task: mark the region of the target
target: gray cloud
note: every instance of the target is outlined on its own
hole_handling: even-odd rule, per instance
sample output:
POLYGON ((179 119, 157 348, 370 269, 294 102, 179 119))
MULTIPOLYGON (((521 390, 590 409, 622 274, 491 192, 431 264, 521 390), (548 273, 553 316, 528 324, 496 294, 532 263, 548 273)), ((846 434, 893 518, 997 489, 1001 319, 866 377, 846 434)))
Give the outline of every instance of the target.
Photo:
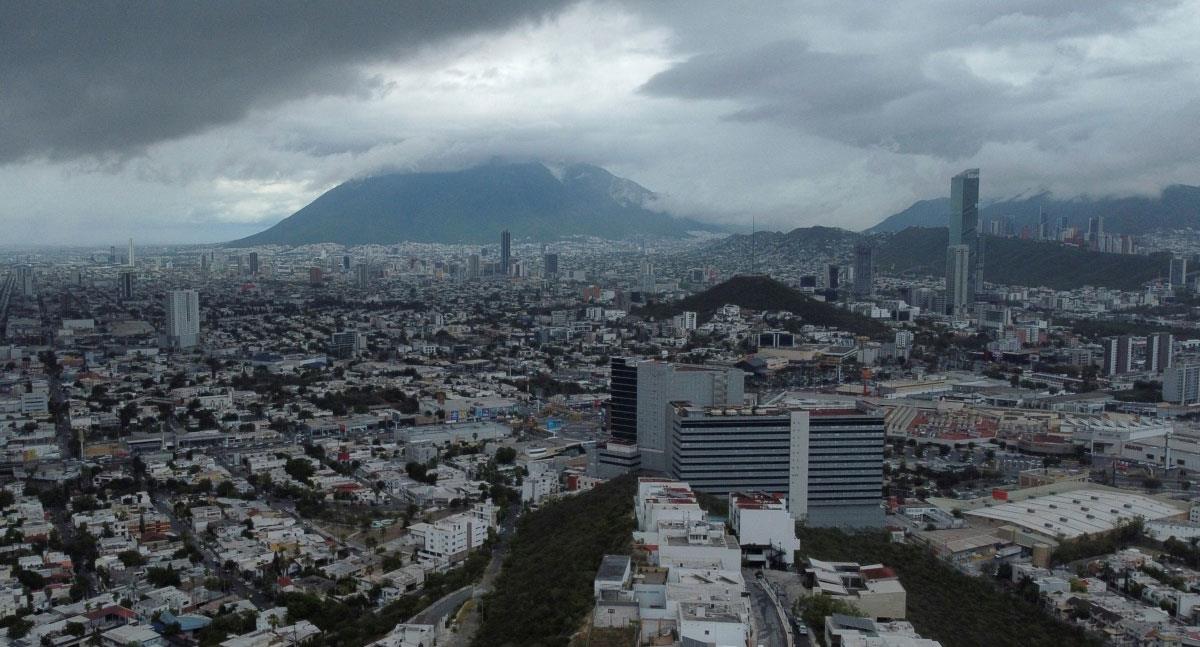
POLYGON ((103 1, 86 3, 48 2, 6 2, 0 29, 0 164, 35 157, 67 159, 83 155, 121 155, 160 141, 188 135, 243 118, 248 111, 311 95, 346 94, 370 96, 378 81, 361 69, 363 64, 393 60, 445 39, 479 31, 501 31, 520 21, 544 17, 564 4, 563 0, 473 2, 468 0, 373 2, 303 2, 245 1, 128 3, 103 1))

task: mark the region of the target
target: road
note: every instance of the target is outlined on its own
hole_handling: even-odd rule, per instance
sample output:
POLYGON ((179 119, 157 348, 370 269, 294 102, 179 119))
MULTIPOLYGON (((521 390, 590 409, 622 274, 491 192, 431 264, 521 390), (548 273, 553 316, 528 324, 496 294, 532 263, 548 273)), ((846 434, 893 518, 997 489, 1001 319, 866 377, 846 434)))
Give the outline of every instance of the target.
POLYGON ((755 644, 765 647, 788 647, 787 634, 780 618, 775 604, 764 589, 761 581, 756 578, 752 569, 744 569, 743 573, 750 596, 752 624, 756 632, 755 644))
POLYGON ((411 618, 407 623, 414 624, 423 624, 436 625, 444 621, 445 617, 451 613, 455 612, 458 608, 475 594, 477 586, 469 585, 445 596, 411 618))

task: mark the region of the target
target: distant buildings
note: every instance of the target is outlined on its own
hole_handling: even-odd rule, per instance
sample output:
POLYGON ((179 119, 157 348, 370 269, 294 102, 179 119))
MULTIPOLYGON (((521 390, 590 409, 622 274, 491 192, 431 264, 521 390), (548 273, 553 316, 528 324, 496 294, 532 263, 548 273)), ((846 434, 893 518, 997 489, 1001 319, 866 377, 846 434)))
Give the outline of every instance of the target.
POLYGON ((134 281, 135 279, 133 271, 125 271, 120 274, 119 287, 120 298, 128 300, 134 298, 134 281))
POLYGON ((1174 338, 1171 333, 1156 333, 1147 336, 1146 358, 1148 371, 1154 373, 1161 373, 1173 366, 1173 350, 1174 338))
POLYGON ((198 344, 199 336, 199 296, 197 290, 174 290, 167 292, 164 304, 164 309, 166 317, 166 333, 168 345, 177 349, 186 349, 194 347, 198 344))
POLYGON ((559 272, 558 262, 559 260, 558 254, 554 253, 546 253, 543 257, 543 275, 547 277, 556 277, 559 272))
POLYGON ((946 294, 946 305, 948 314, 960 315, 967 311, 972 301, 972 292, 970 284, 970 247, 966 245, 953 245, 948 248, 947 259, 946 294))
POLYGON ((874 295, 874 246, 868 242, 859 242, 854 249, 854 266, 855 270, 854 281, 854 296, 861 298, 868 298, 874 295))
POLYGON ((511 233, 507 230, 501 231, 500 254, 500 259, 497 273, 503 276, 508 276, 511 269, 511 233))
POLYGON ((1187 259, 1182 257, 1172 257, 1170 261, 1169 272, 1169 280, 1171 289, 1177 293, 1183 292, 1187 290, 1187 259))
POLYGON ((982 239, 979 233, 979 169, 969 169, 953 177, 951 181, 951 211, 949 223, 949 238, 947 258, 947 285, 949 306, 957 308, 971 304, 982 287, 983 265, 982 239), (963 280, 963 261, 958 255, 962 253, 954 250, 960 246, 966 246, 965 273, 967 280, 963 280), (951 294, 959 299, 952 298, 951 294))
POLYGON ((1112 337, 1102 340, 1103 353, 1102 370, 1103 374, 1107 376, 1121 375, 1131 372, 1132 366, 1132 357, 1133 337, 1128 335, 1112 337))

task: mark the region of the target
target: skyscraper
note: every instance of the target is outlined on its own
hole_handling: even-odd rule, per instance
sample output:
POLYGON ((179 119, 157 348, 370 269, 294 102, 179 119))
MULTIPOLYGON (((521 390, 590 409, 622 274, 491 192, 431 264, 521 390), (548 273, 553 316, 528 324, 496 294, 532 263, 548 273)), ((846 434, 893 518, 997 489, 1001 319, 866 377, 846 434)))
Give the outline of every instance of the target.
POLYGON ((1173 366, 1173 335, 1169 333, 1155 333, 1147 336, 1146 357, 1146 364, 1147 370, 1153 373, 1161 373, 1173 366))
POLYGON ((873 283, 874 267, 874 248, 872 244, 864 241, 856 244, 854 249, 855 259, 854 294, 858 297, 868 298, 874 295, 873 283))
POLYGON ((840 283, 840 279, 841 267, 835 264, 829 264, 827 267, 826 284, 826 288, 830 290, 838 290, 840 283))
POLYGON ((197 290, 170 290, 166 295, 164 307, 166 318, 166 335, 168 344, 174 348, 182 349, 191 348, 197 345, 199 338, 199 299, 197 290))
POLYGON ((1102 340, 1103 355, 1102 368, 1102 373, 1107 376, 1119 375, 1129 373, 1132 366, 1132 337, 1127 335, 1116 337, 1110 337, 1102 340))
POLYGON ((511 266, 511 233, 507 230, 502 230, 501 235, 500 262, 499 273, 504 276, 508 276, 511 266))
POLYGON ((558 254, 554 253, 546 253, 543 258, 544 260, 543 273, 545 277, 556 277, 559 271, 558 266, 558 254))
POLYGON ((257 252, 251 252, 249 255, 249 273, 252 275, 257 275, 259 272, 260 263, 259 256, 257 252))
POLYGON ((121 299, 132 299, 134 295, 134 273, 131 271, 123 271, 120 276, 120 284, 119 291, 121 299))
POLYGON ((355 267, 355 283, 357 288, 361 290, 367 290, 370 286, 370 266, 364 263, 361 263, 355 267))
POLYGON ((480 278, 481 274, 481 259, 479 254, 472 254, 468 256, 467 269, 467 277, 471 280, 476 280, 480 278))
POLYGON ((1170 259, 1169 272, 1169 279, 1172 290, 1178 293, 1186 291, 1187 287, 1187 259, 1183 257, 1173 257, 1170 259))
POLYGON ((130 238, 128 244, 128 259, 127 257, 128 265, 131 267, 135 266, 135 252, 133 238, 130 238))
POLYGON ((1103 220, 1103 216, 1094 216, 1089 218, 1087 236, 1088 248, 1095 250, 1099 249, 1104 235, 1103 220))
POLYGON ((971 302, 970 277, 970 249, 968 245, 950 245, 947 254, 946 304, 948 314, 961 315, 969 308, 971 302))
POLYGON ((657 284, 653 262, 647 259, 641 262, 639 275, 640 291, 647 294, 652 294, 656 292, 656 284, 657 284))
MULTIPOLYGON (((982 286, 983 255, 979 230, 979 169, 968 169, 954 176, 951 181, 951 211, 949 225, 949 240, 948 247, 967 246, 965 293, 959 295, 963 298, 962 305, 968 305, 974 301, 976 293, 982 286)), ((954 275, 957 270, 955 252, 948 251, 947 260, 947 301, 957 306, 949 289, 952 282, 956 282, 954 275)))
POLYGON ((615 441, 634 446, 637 442, 638 360, 631 358, 613 357, 610 362, 609 432, 615 441))

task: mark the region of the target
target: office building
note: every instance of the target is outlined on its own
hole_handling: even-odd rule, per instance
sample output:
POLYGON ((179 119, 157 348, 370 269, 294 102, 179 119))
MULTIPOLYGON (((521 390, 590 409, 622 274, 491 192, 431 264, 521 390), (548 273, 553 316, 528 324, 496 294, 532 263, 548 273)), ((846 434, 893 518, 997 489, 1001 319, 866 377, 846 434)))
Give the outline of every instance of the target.
POLYGON ((946 296, 945 300, 947 314, 960 315, 967 311, 972 301, 970 285, 970 247, 966 245, 953 245, 948 248, 947 259, 946 296))
POLYGON ((637 445, 638 359, 615 357, 610 360, 609 433, 615 441, 630 445, 637 445))
POLYGON ((20 265, 15 268, 15 288, 22 296, 27 297, 35 296, 35 289, 34 272, 32 266, 28 265, 20 265))
POLYGON ((852 407, 835 408, 787 409, 771 407, 698 407, 686 402, 674 402, 670 409, 670 475, 689 483, 695 490, 724 494, 736 491, 757 491, 786 494, 793 517, 813 527, 863 528, 883 526, 882 493, 885 434, 884 417, 852 407))
POLYGON ((652 294, 656 292, 656 279, 654 265, 652 261, 646 259, 641 262, 639 273, 639 287, 640 291, 646 294, 652 294))
POLYGON ((874 277, 874 246, 868 242, 860 242, 854 246, 854 296, 861 298, 868 298, 874 295, 873 281, 874 277))
POLYGON ((185 349, 194 347, 198 344, 200 324, 199 315, 199 296, 196 290, 187 289, 167 291, 164 304, 164 309, 166 317, 166 333, 168 346, 178 349, 185 349))
POLYGON ((1164 401, 1175 404, 1188 405, 1200 404, 1200 364, 1186 364, 1166 369, 1163 374, 1163 397, 1164 401))
POLYGON ((1169 272, 1169 280, 1172 290, 1177 293, 1186 292, 1188 287, 1187 282, 1187 259, 1182 257, 1173 257, 1170 259, 1169 272))
POLYGON ((1108 376, 1122 375, 1130 372, 1132 368, 1132 357, 1133 337, 1128 335, 1112 337, 1102 340, 1103 353, 1102 374, 1108 376))
POLYGON ((329 338, 328 345, 328 352, 331 356, 342 359, 347 359, 353 357, 366 346, 366 335, 353 330, 348 331, 340 331, 332 333, 329 338))
POLYGON ((1044 241, 1056 239, 1051 222, 1051 217, 1039 208, 1039 214, 1037 235, 1037 239, 1044 241))
POLYGON ((498 269, 498 274, 505 276, 509 276, 511 265, 511 233, 507 230, 503 230, 501 233, 500 258, 498 269))
POLYGON ((759 491, 789 494, 793 444, 792 439, 793 417, 804 417, 805 413, 779 408, 757 407, 699 407, 687 402, 674 402, 669 408, 671 476, 688 483, 694 490, 726 495, 736 491, 759 491))
POLYGON ((119 288, 120 298, 128 300, 134 298, 134 273, 131 271, 126 271, 121 273, 119 283, 119 288))
POLYGON ((1156 373, 1161 373, 1173 366, 1173 335, 1169 333, 1156 333, 1147 336, 1146 355, 1146 367, 1149 372, 1156 373))
POLYGON ((665 472, 670 464, 667 430, 667 420, 672 401, 687 401, 698 407, 721 405, 741 406, 744 396, 744 374, 741 369, 680 364, 657 361, 637 362, 636 431, 637 444, 641 452, 641 464, 644 469, 665 472))
POLYGON ((559 262, 558 254, 554 253, 546 253, 543 257, 543 275, 547 277, 555 277, 559 274, 558 260, 559 262))
POLYGON ((128 242, 128 258, 127 256, 128 265, 131 267, 135 266, 135 254, 134 243, 131 237, 128 242))
POLYGON ((361 290, 366 290, 370 288, 371 278, 370 266, 364 263, 361 263, 355 267, 355 287, 361 290))
POLYGON ((351 264, 352 260, 350 255, 343 255, 341 259, 341 267, 343 271, 349 271, 351 268, 351 264))
POLYGON ((476 280, 480 278, 481 274, 481 258, 479 254, 472 254, 468 256, 467 269, 467 276, 469 280, 476 280))
MULTIPOLYGON (((981 237, 979 231, 979 169, 969 169, 951 178, 951 211, 949 225, 949 250, 959 246, 967 246, 965 294, 963 304, 968 305, 974 301, 976 295, 982 287, 983 254, 981 237)), ((953 299, 949 287, 952 282, 958 282, 959 261, 952 252, 947 253, 947 271, 948 299, 955 307, 959 303, 953 299)))
POLYGON ((1103 216, 1094 216, 1089 218, 1086 242, 1087 242, 1090 249, 1099 250, 1104 237, 1103 216))
POLYGON ((249 260, 248 267, 250 275, 256 275, 259 273, 260 263, 258 252, 251 252, 249 255, 249 260))
POLYGON ((839 290, 841 269, 837 264, 829 264, 826 269, 826 288, 830 290, 839 290))
POLYGON ((883 451, 885 443, 884 417, 852 407, 810 409, 793 418, 793 440, 789 495, 793 516, 812 527, 862 528, 883 526, 884 514, 881 505, 883 477, 883 451))

